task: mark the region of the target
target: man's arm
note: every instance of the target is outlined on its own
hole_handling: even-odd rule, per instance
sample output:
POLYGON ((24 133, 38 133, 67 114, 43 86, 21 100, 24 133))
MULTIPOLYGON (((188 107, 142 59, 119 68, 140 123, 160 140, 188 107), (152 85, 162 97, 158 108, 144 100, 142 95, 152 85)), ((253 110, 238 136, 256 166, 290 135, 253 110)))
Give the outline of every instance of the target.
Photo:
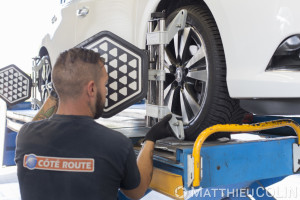
POLYGON ((52 115, 56 113, 58 106, 58 98, 55 92, 51 92, 51 93, 38 112, 34 117, 32 121, 36 121, 46 119, 52 116, 52 115))
POLYGON ((173 136, 173 131, 172 133, 171 128, 169 125, 169 120, 171 119, 172 115, 170 114, 166 116, 161 120, 161 121, 153 126, 146 135, 145 138, 145 142, 141 150, 137 159, 137 164, 140 174, 140 183, 138 187, 134 189, 130 190, 127 190, 121 189, 124 194, 128 197, 132 199, 139 199, 143 197, 149 186, 152 178, 153 170, 153 155, 154 147, 156 140, 162 139, 168 137, 173 136))
POLYGON ((134 189, 130 190, 127 190, 121 189, 124 194, 132 199, 139 199, 143 197, 149 186, 152 178, 153 168, 153 158, 154 144, 156 144, 152 141, 145 141, 145 142, 139 154, 137 159, 137 163, 140 174, 140 183, 138 187, 134 189))

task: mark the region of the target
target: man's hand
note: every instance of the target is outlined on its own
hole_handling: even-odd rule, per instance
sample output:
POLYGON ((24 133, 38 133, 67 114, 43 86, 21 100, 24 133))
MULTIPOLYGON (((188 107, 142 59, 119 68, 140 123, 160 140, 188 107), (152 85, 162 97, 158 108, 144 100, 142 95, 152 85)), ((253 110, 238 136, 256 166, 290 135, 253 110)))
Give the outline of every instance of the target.
POLYGON ((172 130, 169 124, 169 120, 172 118, 172 114, 168 114, 159 122, 152 127, 148 132, 145 137, 145 141, 150 140, 148 141, 153 141, 154 143, 158 140, 168 137, 170 137, 174 135, 172 130))

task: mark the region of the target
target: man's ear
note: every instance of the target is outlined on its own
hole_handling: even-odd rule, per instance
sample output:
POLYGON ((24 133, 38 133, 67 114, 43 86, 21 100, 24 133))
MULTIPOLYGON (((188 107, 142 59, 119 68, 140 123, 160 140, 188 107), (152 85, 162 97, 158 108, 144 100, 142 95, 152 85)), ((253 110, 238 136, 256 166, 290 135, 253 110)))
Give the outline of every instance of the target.
POLYGON ((94 81, 89 81, 87 85, 87 92, 89 97, 93 97, 96 96, 96 86, 94 81))

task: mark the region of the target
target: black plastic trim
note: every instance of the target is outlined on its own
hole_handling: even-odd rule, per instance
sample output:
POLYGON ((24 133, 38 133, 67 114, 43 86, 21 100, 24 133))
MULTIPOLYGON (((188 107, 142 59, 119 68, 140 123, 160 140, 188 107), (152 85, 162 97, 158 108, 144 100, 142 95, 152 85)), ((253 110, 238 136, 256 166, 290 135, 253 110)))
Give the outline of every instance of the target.
POLYGON ((300 98, 292 98, 290 99, 241 99, 240 102, 240 106, 245 110, 252 113, 259 115, 300 115, 300 98))

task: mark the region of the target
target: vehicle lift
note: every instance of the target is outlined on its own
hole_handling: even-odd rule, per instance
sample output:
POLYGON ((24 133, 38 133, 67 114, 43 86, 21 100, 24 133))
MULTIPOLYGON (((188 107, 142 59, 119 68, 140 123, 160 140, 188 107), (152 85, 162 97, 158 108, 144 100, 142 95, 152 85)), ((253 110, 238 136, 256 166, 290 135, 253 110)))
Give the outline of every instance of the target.
MULTIPOLYGON (((300 133, 299 118, 285 119, 279 119, 275 117, 265 117, 255 116, 252 124, 221 124, 210 127, 201 132, 195 142, 184 141, 183 123, 173 117, 170 124, 177 138, 167 138, 157 142, 154 154, 154 171, 150 188, 156 191, 176 199, 274 199, 266 189, 266 187, 275 183, 290 175, 300 173, 300 133), (231 140, 222 138, 215 141, 205 141, 209 136, 218 132, 231 132, 231 140), (263 132, 270 129, 277 129, 280 131, 263 132)), ((134 144, 136 153, 141 149, 140 143, 151 125, 168 113, 168 108, 163 104, 164 57, 163 48, 180 28, 185 27, 186 11, 182 9, 165 31, 165 21, 163 13, 154 13, 148 27, 147 42, 149 49, 150 64, 148 72, 148 97, 146 105, 146 126, 124 127, 115 127, 115 129, 130 138, 134 144)), ((28 102, 23 102, 7 107, 4 101, 0 100, 0 146, 5 146, 0 151, 0 165, 5 166, 15 165, 14 161, 16 136, 18 131, 24 123, 31 121, 36 111, 31 109, 32 105, 28 102)), ((119 192, 119 199, 127 199, 123 194, 119 192)), ((90 45, 90 43, 83 43, 83 45, 90 45)), ((33 88, 36 85, 33 79, 33 88)))
MULTIPOLYGON (((300 150, 299 145, 300 127, 297 123, 300 119, 294 117, 294 121, 289 119, 278 120, 274 120, 266 122, 260 122, 271 119, 268 117, 257 117, 253 120, 260 123, 237 125, 216 125, 208 128, 201 133, 195 142, 182 141, 174 138, 168 138, 157 142, 154 154, 154 173, 151 185, 151 189, 176 199, 222 199, 226 197, 232 199, 244 197, 245 199, 249 199, 245 191, 253 191, 249 194, 256 199, 273 199, 264 188, 277 182, 290 175, 300 172, 300 150), (223 140, 204 142, 209 135, 220 132, 241 133, 231 135, 232 140, 223 140), (279 135, 275 135, 260 133, 261 130, 280 128, 279 135), (298 135, 290 136, 293 128, 298 135), (292 129, 279 127, 291 127, 292 129), (254 192, 259 188, 258 193, 254 192)), ((8 166, 15 165, 14 161, 15 149, 15 140, 18 131, 23 123, 31 121, 36 111, 31 110, 30 102, 21 103, 7 109, 5 103, 1 102, 0 108, 1 114, 1 127, 5 127, 0 136, 0 141, 3 146, 0 159, 2 166, 8 166)), ((148 129, 142 126, 138 127, 118 127, 114 129, 130 138, 135 146, 136 153, 138 153, 140 148, 140 141, 144 136, 148 129)), ((127 199, 120 192, 119 199, 127 199)))

